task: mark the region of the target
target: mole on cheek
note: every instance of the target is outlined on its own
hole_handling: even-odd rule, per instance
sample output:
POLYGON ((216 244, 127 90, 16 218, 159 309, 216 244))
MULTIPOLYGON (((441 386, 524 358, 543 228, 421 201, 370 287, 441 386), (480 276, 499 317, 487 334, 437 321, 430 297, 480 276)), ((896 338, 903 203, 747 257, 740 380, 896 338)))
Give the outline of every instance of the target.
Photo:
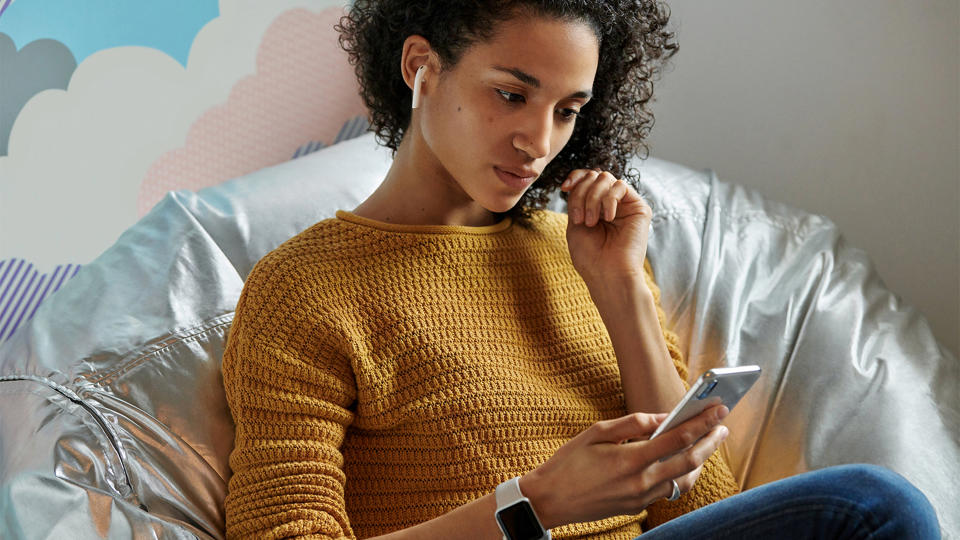
POLYGON ((459 112, 461 111, 461 107, 459 106, 458 105, 457 111, 459 112))

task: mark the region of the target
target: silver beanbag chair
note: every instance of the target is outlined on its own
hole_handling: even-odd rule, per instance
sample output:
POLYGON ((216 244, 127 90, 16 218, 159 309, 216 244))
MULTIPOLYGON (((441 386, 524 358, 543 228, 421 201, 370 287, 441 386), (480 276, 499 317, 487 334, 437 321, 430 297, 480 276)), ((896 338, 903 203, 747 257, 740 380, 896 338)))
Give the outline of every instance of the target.
MULTIPOLYGON (((234 430, 220 380, 219 362, 243 281, 257 260, 283 241, 341 208, 352 209, 373 191, 389 166, 389 154, 369 134, 200 192, 172 192, 109 249, 43 303, 31 321, 0 347, 0 538, 223 538, 223 506, 234 430)), ((881 464, 901 473, 926 493, 937 510, 946 538, 960 538, 960 508, 954 492, 960 481, 960 387, 957 359, 936 343, 925 320, 884 287, 865 253, 849 246, 829 220, 779 205, 704 172, 653 159, 642 162, 643 193, 656 212, 648 252, 671 327, 680 335, 693 376, 712 366, 756 363, 764 367, 761 380, 729 417, 728 459, 744 488, 808 470, 854 461, 881 464)))

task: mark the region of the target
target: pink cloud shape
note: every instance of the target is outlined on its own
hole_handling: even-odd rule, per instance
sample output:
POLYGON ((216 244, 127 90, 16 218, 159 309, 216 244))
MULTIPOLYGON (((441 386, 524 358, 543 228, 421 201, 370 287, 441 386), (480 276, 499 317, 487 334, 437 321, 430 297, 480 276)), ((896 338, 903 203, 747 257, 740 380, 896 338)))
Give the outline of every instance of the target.
POLYGON ((190 127, 184 146, 165 153, 152 164, 141 183, 137 203, 138 215, 145 215, 168 191, 180 189, 197 190, 290 159, 298 147, 309 141, 321 141, 329 145, 347 120, 366 113, 353 70, 338 43, 338 35, 333 26, 343 14, 342 8, 330 8, 317 13, 302 9, 293 9, 278 16, 265 32, 257 54, 257 73, 240 80, 233 88, 226 103, 207 110, 190 127))

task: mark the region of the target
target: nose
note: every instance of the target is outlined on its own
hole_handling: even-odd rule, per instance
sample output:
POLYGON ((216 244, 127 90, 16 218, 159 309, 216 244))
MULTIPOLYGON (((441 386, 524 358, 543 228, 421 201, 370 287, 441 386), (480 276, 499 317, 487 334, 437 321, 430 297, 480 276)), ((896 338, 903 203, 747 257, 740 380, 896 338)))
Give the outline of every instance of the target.
POLYGON ((516 148, 534 159, 544 158, 549 154, 553 123, 553 111, 549 110, 546 114, 538 112, 529 116, 514 135, 513 143, 516 148))

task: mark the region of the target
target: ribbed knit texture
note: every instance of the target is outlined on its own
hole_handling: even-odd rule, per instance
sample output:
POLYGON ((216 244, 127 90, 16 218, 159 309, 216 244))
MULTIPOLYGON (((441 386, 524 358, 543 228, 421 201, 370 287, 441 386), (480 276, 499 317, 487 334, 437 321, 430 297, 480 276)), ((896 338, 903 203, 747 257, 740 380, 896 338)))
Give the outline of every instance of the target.
MULTIPOLYGON (((224 385, 237 430, 226 506, 228 538, 312 535, 318 538, 365 538, 424 522, 493 491, 500 482, 535 469, 571 438, 595 422, 626 414, 616 358, 606 329, 582 279, 572 265, 565 239, 566 215, 543 210, 530 230, 506 220, 490 227, 413 226, 384 224, 341 211, 287 241, 260 261, 248 277, 236 310, 223 361, 224 385)), ((694 490, 675 503, 657 502, 640 514, 558 527, 553 536, 631 539, 647 527, 735 493, 738 486, 718 452, 708 461, 694 490)), ((674 333, 664 332, 676 368, 687 377, 674 333)), ((660 317, 659 293, 645 265, 660 317)))

